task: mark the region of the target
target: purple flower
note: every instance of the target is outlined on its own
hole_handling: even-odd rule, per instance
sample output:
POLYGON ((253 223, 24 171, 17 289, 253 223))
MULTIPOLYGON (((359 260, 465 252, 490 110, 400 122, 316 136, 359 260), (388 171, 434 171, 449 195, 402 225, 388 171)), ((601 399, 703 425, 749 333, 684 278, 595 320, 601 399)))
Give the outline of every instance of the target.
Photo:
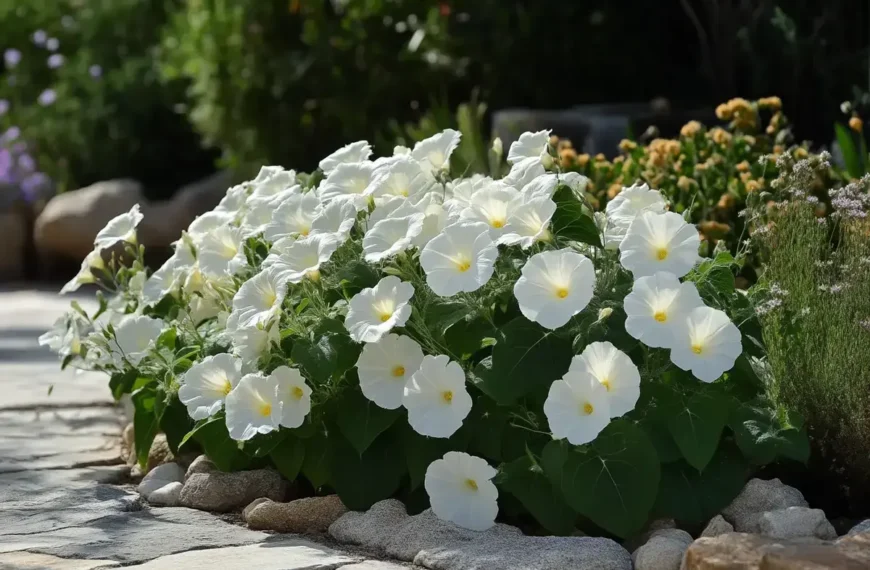
POLYGON ((47 33, 43 30, 38 30, 33 33, 32 38, 33 43, 38 46, 42 46, 46 43, 47 37, 47 33))
POLYGON ((59 47, 59 40, 56 38, 48 38, 46 42, 46 48, 51 51, 56 51, 59 47))
POLYGON ((56 92, 52 89, 46 89, 39 95, 38 99, 38 103, 43 106, 48 106, 53 104, 56 100, 57 96, 56 92))
POLYGON ((9 101, 4 99, 0 99, 0 116, 4 115, 9 111, 10 105, 9 101))
POLYGON ((55 69, 63 65, 64 61, 64 56, 56 53, 50 56, 47 61, 48 67, 52 69, 55 69))
POLYGON ((16 126, 12 126, 0 136, 0 143, 7 143, 16 140, 20 135, 20 129, 16 126))
POLYGON ((102 74, 102 70, 101 66, 94 64, 89 67, 89 73, 91 77, 95 79, 100 78, 102 74))
POLYGON ((21 61, 22 55, 20 51, 12 48, 8 48, 4 53, 4 59, 5 63, 8 68, 13 68, 21 61))
POLYGON ((38 196, 38 191, 49 185, 51 181, 49 177, 44 173, 40 172, 36 172, 23 179, 20 186, 22 194, 26 201, 31 202, 38 196))
POLYGON ((19 168, 26 172, 34 172, 36 169, 36 163, 32 156, 26 153, 18 156, 17 163, 19 168))
POLYGON ((0 182, 8 184, 12 182, 12 169, 13 163, 12 156, 9 150, 4 148, 0 148, 0 182))

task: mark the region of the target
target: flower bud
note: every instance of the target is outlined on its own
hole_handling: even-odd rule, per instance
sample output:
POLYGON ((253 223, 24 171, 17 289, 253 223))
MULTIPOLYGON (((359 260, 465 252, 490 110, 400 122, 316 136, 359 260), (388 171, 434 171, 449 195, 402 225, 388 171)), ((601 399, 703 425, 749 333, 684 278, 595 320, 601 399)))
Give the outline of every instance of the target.
POLYGON ((610 317, 613 312, 613 309, 609 307, 605 307, 601 309, 600 309, 598 313, 598 320, 599 322, 605 320, 610 317))
POLYGON ((500 137, 496 137, 492 143, 492 149, 495 154, 500 157, 503 155, 503 143, 500 137))

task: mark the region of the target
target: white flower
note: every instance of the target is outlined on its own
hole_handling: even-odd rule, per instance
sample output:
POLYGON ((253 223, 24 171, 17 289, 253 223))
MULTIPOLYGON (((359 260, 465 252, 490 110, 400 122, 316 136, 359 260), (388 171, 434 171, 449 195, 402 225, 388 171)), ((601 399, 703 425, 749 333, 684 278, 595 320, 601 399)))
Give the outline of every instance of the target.
POLYGON ((630 225, 641 214, 645 212, 665 213, 667 203, 658 191, 649 189, 648 185, 642 184, 623 188, 621 192, 606 205, 606 225, 604 235, 604 244, 607 249, 617 249, 624 238, 630 225))
POLYGON ((564 325, 575 315, 584 309, 592 298, 596 281, 594 265, 586 256, 568 249, 553 251, 546 251, 533 255, 522 268, 522 274, 514 286, 514 294, 518 301, 521 312, 530 320, 534 321, 549 329, 556 329, 564 325))
POLYGON ((364 289, 352 298, 349 303, 349 309, 344 322, 345 326, 353 340, 366 343, 377 342, 393 328, 404 326, 411 314, 410 300, 414 293, 413 285, 401 281, 397 276, 387 276, 379 281, 375 287, 364 289))
POLYGON ((693 282, 681 283, 672 273, 658 272, 653 275, 642 277, 635 280, 631 292, 624 298, 624 307, 627 317, 625 324, 626 332, 650 347, 670 348, 673 343, 675 327, 679 327, 689 311, 704 304, 693 282))
POLYGON ((473 292, 488 282, 494 271, 494 264, 498 254, 497 246, 488 233, 491 226, 481 223, 461 222, 445 228, 443 232, 428 243, 420 255, 420 262, 427 276, 427 283, 434 293, 440 296, 451 296, 461 292, 473 292))
POLYGON ((192 266, 197 263, 185 238, 176 243, 174 254, 159 269, 149 276, 143 287, 142 296, 143 302, 147 305, 156 304, 166 295, 176 291, 184 281, 183 277, 192 266))
POLYGON ((251 194, 252 197, 270 197, 275 196, 290 188, 296 186, 296 173, 292 170, 285 170, 280 166, 262 166, 258 176, 251 183, 253 190, 251 194))
POLYGON ((233 312, 239 312, 238 322, 241 327, 265 325, 277 317, 280 311, 287 292, 288 282, 281 272, 270 268, 262 271, 244 283, 233 298, 233 312))
POLYGON ((593 375, 574 370, 567 372, 563 378, 552 383, 544 407, 544 412, 555 439, 567 439, 572 445, 581 445, 593 441, 602 430, 609 424, 611 415, 607 389, 593 375))
POLYGON ((213 276, 233 275, 247 265, 247 260, 244 249, 244 238, 241 229, 228 225, 224 225, 213 230, 200 239, 198 259, 199 266, 204 275, 213 276))
POLYGON ((267 434, 278 429, 281 418, 281 405, 277 398, 277 385, 275 379, 258 373, 244 375, 233 390, 227 395, 225 403, 226 411, 226 424, 231 438, 238 441, 245 441, 251 439, 258 434, 267 434))
POLYGON ((296 193, 294 192, 288 195, 281 194, 277 196, 257 197, 252 196, 248 201, 241 225, 242 235, 247 238, 256 236, 264 232, 272 221, 275 210, 284 198, 296 193))
POLYGON ((685 222, 681 216, 672 212, 661 213, 645 212, 637 217, 631 224, 624 239, 620 245, 620 261, 625 268, 632 272, 635 278, 654 274, 660 271, 673 273, 677 277, 681 277, 688 273, 699 259, 698 251, 700 244, 699 234, 694 226, 685 222))
POLYGON ((81 342, 83 334, 89 329, 89 325, 78 313, 70 311, 57 319, 50 330, 40 336, 38 342, 40 346, 47 346, 62 358, 72 355, 81 355, 81 342))
POLYGON ((277 346, 280 341, 279 327, 274 324, 267 327, 260 325, 239 327, 239 312, 233 312, 227 317, 225 337, 230 341, 232 348, 232 353, 242 361, 244 370, 255 370, 258 360, 269 352, 272 346, 277 346))
POLYGON ((528 158, 539 158, 546 153, 551 131, 549 129, 535 132, 525 132, 514 142, 510 145, 507 161, 512 164, 528 158))
POLYGON ((527 249, 538 241, 546 241, 550 239, 549 225, 551 219, 557 208, 556 203, 544 193, 540 194, 527 194, 523 193, 516 197, 508 204, 507 221, 502 234, 499 238, 498 243, 508 245, 518 245, 523 249, 527 249))
POLYGON ((197 217, 190 225, 187 232, 195 241, 199 241, 213 231, 217 229, 228 225, 232 223, 234 219, 234 215, 228 212, 214 210, 197 217))
POLYGON ((365 210, 368 204, 373 167, 372 162, 357 162, 351 163, 339 164, 324 180, 321 184, 318 191, 321 199, 325 204, 333 201, 346 201, 352 203, 357 211, 365 210))
POLYGON ((730 320, 724 312, 703 305, 692 310, 682 319, 675 333, 673 345, 671 349, 671 361, 683 370, 690 370, 695 377, 705 382, 713 382, 725 372, 731 369, 742 352, 741 335, 739 330, 730 320))
POLYGON ((311 408, 311 389, 306 383, 300 372, 296 369, 285 366, 280 366, 274 370, 270 376, 277 384, 277 398, 281 405, 280 425, 287 428, 296 428, 302 425, 311 408))
POLYGON ((475 193, 482 189, 490 186, 495 182, 490 178, 479 175, 475 175, 470 178, 464 178, 452 181, 447 184, 447 200, 443 203, 452 218, 458 218, 461 213, 461 211, 471 206, 472 198, 475 193))
POLYGON ((321 265, 327 262, 341 244, 340 238, 333 234, 318 234, 282 244, 280 255, 271 254, 265 261, 263 265, 271 268, 282 275, 283 279, 290 283, 298 283, 307 277, 316 281, 320 275, 319 270, 321 265))
POLYGON ((371 194, 375 199, 396 196, 404 198, 412 198, 417 197, 425 191, 431 183, 422 170, 420 163, 409 157, 399 157, 390 164, 381 172, 376 174, 371 187, 371 194))
POLYGON ((419 370, 413 374, 406 384, 402 401, 408 412, 408 422, 417 433, 431 437, 448 438, 459 429, 472 407, 472 400, 466 389, 464 372, 458 363, 451 361, 444 355, 432 356, 427 354, 422 360, 419 370))
POLYGON ((372 153, 371 147, 367 141, 362 140, 347 145, 334 152, 319 162, 319 167, 327 176, 341 164, 363 162, 368 160, 372 153))
POLYGON ((145 316, 128 315, 121 320, 118 326, 114 327, 115 333, 115 346, 111 346, 114 354, 117 348, 120 352, 115 362, 120 365, 122 356, 134 366, 138 365, 152 347, 164 328, 165 323, 161 320, 145 316))
POLYGON ((394 156, 399 156, 410 155, 411 149, 404 146, 398 145, 394 146, 393 153, 394 156))
POLYGON ((410 155, 420 163, 424 170, 433 174, 441 170, 445 170, 449 168, 449 158, 460 143, 461 135, 458 131, 451 129, 445 129, 444 131, 416 143, 410 155))
POLYGON ((105 270, 105 264, 102 257, 102 250, 96 249, 88 254, 82 263, 79 272, 67 283, 61 289, 60 294, 65 294, 78 290, 82 284, 96 283, 97 279, 93 272, 94 269, 105 270))
POLYGON ((421 212, 413 215, 397 218, 391 218, 380 221, 365 234, 363 241, 364 258, 367 262, 376 263, 409 249, 412 245, 413 241, 423 231, 424 216, 421 212))
POLYGON ((365 344, 356 365, 361 389, 364 396, 380 407, 386 409, 395 409, 401 406, 406 382, 420 367, 423 357, 422 349, 415 341, 408 337, 389 333, 377 342, 365 344))
POLYGON ((323 208, 318 216, 313 220, 310 235, 329 233, 337 235, 343 243, 347 238, 355 224, 357 212, 353 204, 341 201, 334 201, 323 208))
POLYGON ((451 451, 446 453, 443 458, 432 462, 427 469, 424 481, 424 486, 429 497, 432 510, 439 518, 453 523, 461 527, 476 531, 483 531, 492 527, 498 512, 497 498, 499 493, 492 480, 498 472, 484 460, 462 452, 451 451))
POLYGON ((178 391, 179 400, 187 407, 190 417, 195 420, 200 420, 212 416, 222 409, 226 397, 238 383, 242 376, 241 361, 228 354, 210 356, 195 364, 179 378, 181 385, 178 391))
POLYGON ((311 232, 313 222, 322 210, 321 202, 314 192, 293 194, 275 208, 271 222, 264 228, 264 237, 268 240, 273 242, 285 237, 307 236, 311 232))
POLYGON ((511 166, 510 170, 506 176, 502 178, 501 182, 514 188, 519 189, 526 187, 536 179, 544 175, 546 171, 541 158, 535 157, 531 157, 520 160, 511 166))
POLYGON ((609 342, 594 342, 586 346, 581 354, 573 358, 568 372, 578 372, 590 375, 603 385, 608 393, 610 417, 619 417, 633 410, 640 394, 640 375, 637 368, 628 355, 618 349, 609 342))
POLYGON ((216 317, 222 309, 222 306, 214 299, 192 294, 189 301, 189 314, 191 319, 196 326, 207 320, 216 317))
POLYGON ((515 199, 521 196, 517 190, 508 186, 496 182, 474 193, 471 200, 471 205, 461 212, 461 219, 486 223, 490 228, 490 235, 494 240, 504 233, 504 228, 507 223, 509 204, 515 199))
POLYGON ((143 218, 138 204, 135 204, 128 213, 119 215, 109 221, 106 225, 97 235, 94 242, 94 246, 98 249, 106 249, 121 241, 134 244, 137 242, 136 233, 136 228, 143 218))
POLYGON ((431 193, 423 197, 420 201, 415 204, 415 208, 423 213, 424 217, 422 230, 420 234, 413 239, 412 243, 418 247, 423 247, 440 234, 448 224, 449 218, 448 212, 440 202, 440 198, 431 193))
POLYGON ((570 177, 568 181, 564 179, 570 174, 581 176, 574 173, 567 173, 562 175, 563 180, 560 180, 559 175, 551 173, 541 175, 536 177, 524 186, 521 191, 523 195, 543 195, 551 199, 560 183, 570 185, 569 181, 574 181, 575 177, 570 177))
POLYGON ((246 204, 248 195, 248 185, 241 184, 236 186, 229 188, 214 211, 218 212, 231 214, 235 219, 244 208, 246 204))

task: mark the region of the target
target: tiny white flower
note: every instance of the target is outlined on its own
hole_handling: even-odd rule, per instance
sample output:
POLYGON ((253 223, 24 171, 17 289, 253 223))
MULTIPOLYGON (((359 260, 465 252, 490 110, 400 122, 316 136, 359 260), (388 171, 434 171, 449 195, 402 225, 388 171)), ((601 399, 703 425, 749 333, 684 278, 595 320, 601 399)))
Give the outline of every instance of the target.
POLYGON ((277 255, 271 254, 263 263, 264 267, 269 267, 280 273, 285 281, 292 283, 298 283, 307 278, 317 281, 320 276, 319 270, 322 264, 326 263, 341 244, 340 238, 334 234, 316 234, 290 242, 284 242, 280 245, 276 244, 281 253, 277 255))
POLYGON ((222 409, 226 397, 238 383, 242 376, 241 361, 228 354, 210 356, 195 364, 179 378, 181 385, 178 391, 179 400, 187 407, 190 417, 195 420, 200 420, 212 416, 222 409))
POLYGON ((446 453, 443 458, 432 462, 427 469, 424 481, 424 487, 429 497, 432 510, 440 519, 451 522, 461 527, 476 531, 483 531, 493 527, 498 511, 498 491, 492 480, 498 472, 484 460, 462 452, 451 451, 446 453))
POLYGON ((161 320, 145 316, 128 315, 121 320, 118 326, 114 327, 115 333, 115 340, 112 347, 113 352, 120 351, 116 362, 120 364, 122 356, 135 367, 146 356, 165 327, 165 323, 161 320))
POLYGON ((262 166, 258 176, 251 183, 252 189, 251 197, 273 197, 284 191, 297 185, 296 182, 296 174, 294 170, 284 170, 284 168, 279 166, 262 166))
POLYGON ((314 220, 321 214, 322 210, 321 202, 314 192, 293 194, 275 208, 271 221, 265 228, 264 237, 268 240, 273 242, 285 237, 307 236, 311 231, 314 220))
POLYGON ((199 267, 205 275, 214 276, 233 275, 247 265, 247 260, 244 249, 244 238, 241 230, 235 227, 224 225, 213 230, 203 237, 200 242, 198 259, 199 267))
POLYGON ((433 174, 439 171, 449 169, 449 160, 452 154, 460 143, 461 135, 458 131, 451 129, 445 129, 444 131, 416 143, 410 155, 421 164, 424 170, 433 174))
POLYGON ((397 276, 387 276, 379 281, 375 287, 363 289, 349 301, 349 309, 344 322, 345 326, 353 340, 366 343, 377 342, 393 328, 404 326, 411 314, 410 300, 414 293, 413 285, 401 281, 397 276))
POLYGON ((371 147, 367 141, 362 140, 347 145, 339 149, 320 161, 319 167, 327 176, 341 164, 363 162, 367 161, 372 153, 371 147))
POLYGON ((277 398, 277 384, 274 378, 268 377, 258 373, 244 375, 235 387, 227 396, 225 401, 226 413, 226 424, 231 438, 238 441, 248 441, 258 434, 267 434, 279 429, 281 417, 281 405, 277 398))
POLYGON ((135 244, 137 243, 136 228, 143 218, 138 203, 131 208, 129 212, 119 215, 110 220, 102 230, 97 234, 94 243, 95 248, 100 249, 105 249, 110 247, 119 242, 125 242, 135 244))
POLYGON ((419 369, 424 356, 421 347, 411 338, 395 334, 388 334, 377 342, 365 344, 356 365, 361 389, 364 396, 380 407, 386 409, 401 408, 406 381, 419 369))
POLYGON ((352 203, 357 211, 361 211, 367 209, 371 187, 371 182, 373 171, 373 166, 371 162, 341 163, 324 179, 319 188, 318 192, 321 199, 325 204, 334 201, 346 201, 352 203))
POLYGON ((451 361, 444 355, 425 355, 418 370, 411 377, 404 387, 403 404, 408 411, 408 422, 417 433, 431 437, 448 438, 459 429, 472 407, 472 400, 466 389, 464 372, 458 363, 451 361))
POLYGON ((525 132, 514 142, 510 145, 507 161, 512 164, 528 158, 539 158, 546 153, 551 131, 549 129, 535 132, 525 132))
POLYGON ((660 271, 673 273, 677 277, 681 277, 688 273, 699 259, 698 251, 700 244, 700 237, 694 225, 686 223, 680 215, 672 212, 659 213, 644 212, 631 223, 624 239, 620 245, 620 261, 625 268, 632 272, 635 278, 654 274, 660 271))
POLYGON ((381 172, 376 175, 372 182, 371 194, 377 202, 379 198, 396 196, 411 199, 422 194, 430 186, 431 181, 424 173, 420 163, 410 157, 399 157, 381 172))
POLYGON ((514 294, 518 301, 521 312, 529 319, 549 329, 556 329, 566 324, 575 315, 582 311, 592 298, 596 281, 594 265, 586 256, 568 249, 553 251, 546 251, 533 255, 522 268, 522 274, 514 286, 514 294))
POLYGON ((739 329, 735 326, 724 312, 710 307, 702 306, 694 309, 681 319, 679 327, 675 333, 673 345, 671 349, 671 361, 683 370, 690 370, 696 378, 705 382, 713 382, 725 372, 731 369, 742 352, 741 335, 739 329))
POLYGON ((537 242, 550 240, 551 235, 549 229, 550 222, 557 207, 555 202, 544 193, 538 194, 534 193, 528 194, 523 193, 513 199, 508 205, 507 222, 497 243, 508 245, 518 245, 523 249, 527 249, 537 242))
POLYGON ((273 371, 270 376, 276 383, 277 389, 277 399, 281 405, 280 425, 287 428, 296 428, 302 425, 311 408, 311 389, 306 383, 299 370, 285 366, 280 366, 273 371))
POLYGON ((288 282, 281 272, 270 268, 262 271, 244 283, 233 298, 233 312, 239 312, 238 323, 242 327, 268 324, 278 317, 288 288, 288 282))
POLYGON ((592 375, 577 371, 569 371, 563 378, 552 383, 543 407, 554 439, 567 439, 572 445, 582 445, 593 441, 604 428, 609 424, 611 416, 608 393, 605 387, 592 375))
POLYGON ((410 248, 414 240, 422 232, 425 215, 421 213, 399 218, 392 218, 381 220, 364 235, 363 244, 364 257, 367 262, 376 263, 396 255, 410 248))
POLYGON ((637 184, 629 187, 623 187, 622 191, 612 200, 608 202, 605 210, 606 214, 606 224, 604 234, 604 244, 606 249, 617 249, 625 237, 630 225, 640 214, 646 212, 665 213, 667 204, 659 191, 650 189, 646 184, 637 184))
POLYGON ((604 386, 608 394, 610 414, 612 418, 621 416, 633 410, 640 395, 640 375, 637 367, 626 353, 622 352, 609 342, 593 342, 588 345, 579 356, 573 357, 569 371, 589 374, 604 386))
POLYGON ((313 220, 310 235, 315 235, 327 233, 337 235, 343 243, 348 237, 356 222, 357 211, 353 204, 346 202, 338 201, 334 201, 323 208, 318 216, 313 220))
POLYGON ((462 211, 460 216, 462 220, 475 221, 486 223, 490 228, 490 235, 494 240, 503 234, 507 221, 509 205, 512 201, 521 196, 517 190, 508 186, 498 183, 493 184, 474 193, 469 207, 462 211))
POLYGON ((198 216, 189 226, 187 232, 194 240, 198 242, 211 232, 217 229, 231 224, 234 219, 234 215, 228 212, 219 211, 215 210, 198 216))
POLYGON ((704 304, 694 283, 690 282, 681 283, 672 273, 658 272, 653 275, 642 277, 635 280, 631 292, 624 298, 624 307, 627 317, 625 324, 626 332, 650 347, 670 348, 673 343, 675 328, 680 326, 688 312, 704 304))
POLYGON ((498 254, 497 246, 489 234, 490 225, 481 223, 461 222, 445 228, 443 232, 428 243, 420 254, 420 262, 427 276, 427 283, 434 293, 440 296, 451 296, 461 292, 471 292, 477 290, 489 281, 494 271, 494 264, 498 254))
POLYGON ((94 283, 98 280, 92 271, 96 269, 101 270, 105 269, 105 264, 102 255, 101 249, 96 249, 87 255, 81 265, 79 272, 67 283, 61 289, 60 294, 64 294, 73 292, 79 289, 81 285, 94 283))

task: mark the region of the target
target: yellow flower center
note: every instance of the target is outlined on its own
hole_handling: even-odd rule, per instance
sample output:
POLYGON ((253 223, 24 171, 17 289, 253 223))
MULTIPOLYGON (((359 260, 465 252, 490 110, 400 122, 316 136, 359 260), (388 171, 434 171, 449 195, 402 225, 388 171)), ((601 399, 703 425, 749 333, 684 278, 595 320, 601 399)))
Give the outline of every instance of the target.
POLYGON ((477 482, 473 479, 469 478, 465 480, 465 484, 467 488, 473 491, 478 491, 479 488, 477 482))
POLYGON ((389 320, 392 316, 392 313, 386 312, 382 312, 379 316, 381 322, 385 322, 389 320))
POLYGON ((404 197, 408 197, 409 193, 408 189, 403 189, 399 191, 398 194, 404 197))
POLYGON ((566 298, 569 294, 569 290, 565 287, 558 287, 556 291, 556 296, 561 299, 562 299, 566 298))
POLYGON ((403 366, 399 365, 392 369, 392 375, 397 378, 403 377, 405 374, 405 369, 403 366))
POLYGON ((668 252, 667 248, 661 247, 663 248, 659 248, 656 252, 656 256, 659 261, 661 261, 665 260, 668 256, 668 252))
POLYGON ((269 307, 273 306, 277 299, 277 293, 271 290, 264 293, 263 298, 264 304, 269 307))
POLYGON ((493 227, 497 229, 504 227, 505 223, 505 220, 501 219, 496 219, 491 222, 492 227, 493 227))
POLYGON ((316 282, 320 280, 321 274, 319 270, 314 270, 306 272, 306 277, 310 280, 314 282, 316 282))
POLYGON ((699 344, 693 344, 691 347, 692 351, 696 354, 701 354, 703 351, 703 347, 699 344))
POLYGON ((227 395, 232 391, 233 387, 230 381, 225 379, 222 391, 224 395, 227 395))
POLYGON ((656 311, 654 315, 654 319, 659 322, 666 322, 667 320, 667 316, 665 312, 663 311, 656 311))
POLYGON ((459 272, 463 273, 469 270, 471 266, 471 262, 466 256, 462 255, 455 258, 453 261, 456 267, 459 272))
POLYGON ((263 402, 260 406, 258 412, 259 410, 260 415, 264 417, 270 417, 272 412, 272 408, 271 404, 263 402))
POLYGON ((297 400, 301 400, 304 396, 304 392, 301 387, 297 386, 296 386, 291 389, 291 395, 297 400))
POLYGON ((594 408, 592 404, 588 402, 586 402, 582 407, 582 411, 584 415, 590 415, 594 412, 594 408))
POLYGON ((601 378, 600 382, 606 389, 609 393, 610 392, 612 388, 611 383, 609 378, 606 377, 602 379, 601 378))
POLYGON ((448 404, 452 403, 453 396, 453 392, 449 390, 447 390, 441 393, 443 401, 448 404))
POLYGON ((310 227, 306 226, 305 226, 301 228, 299 234, 303 236, 308 236, 310 231, 310 227))

